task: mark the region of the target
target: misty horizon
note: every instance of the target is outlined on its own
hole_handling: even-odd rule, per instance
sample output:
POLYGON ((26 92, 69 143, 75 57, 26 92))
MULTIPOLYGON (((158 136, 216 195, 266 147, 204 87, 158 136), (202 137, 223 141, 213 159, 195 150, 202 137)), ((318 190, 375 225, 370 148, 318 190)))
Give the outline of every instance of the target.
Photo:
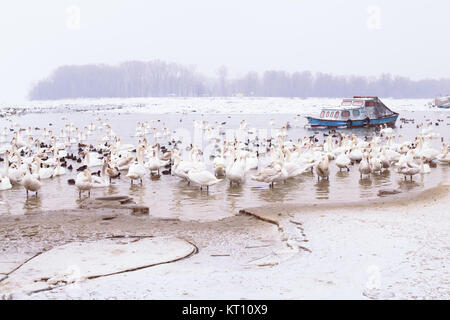
POLYGON ((60 66, 47 77, 36 83, 28 93, 28 98, 32 100, 52 100, 76 98, 103 98, 160 97, 168 96, 191 97, 214 96, 220 97, 237 96, 282 97, 340 97, 358 95, 375 95, 383 97, 404 98, 431 98, 450 92, 450 78, 412 80, 407 77, 385 73, 375 77, 348 75, 335 75, 330 73, 314 72, 306 70, 291 72, 283 70, 267 70, 261 73, 254 71, 249 71, 240 77, 230 76, 227 66, 219 66, 215 76, 207 76, 197 71, 195 65, 186 65, 158 60, 151 61, 127 61, 116 65, 100 64, 74 65, 60 66))

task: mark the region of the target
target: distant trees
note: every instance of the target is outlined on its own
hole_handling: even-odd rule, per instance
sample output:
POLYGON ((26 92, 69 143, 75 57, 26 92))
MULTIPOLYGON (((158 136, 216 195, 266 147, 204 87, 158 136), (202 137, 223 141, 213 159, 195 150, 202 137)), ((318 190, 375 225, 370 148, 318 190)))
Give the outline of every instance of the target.
POLYGON ((427 79, 415 81, 408 78, 383 74, 378 77, 346 76, 339 76, 323 73, 318 73, 314 75, 308 71, 290 73, 278 70, 268 70, 261 75, 255 72, 249 72, 241 77, 230 79, 227 68, 223 66, 218 69, 216 78, 208 78, 197 72, 195 67, 155 60, 150 62, 134 61, 129 61, 116 66, 104 65, 60 66, 49 77, 38 82, 29 93, 29 98, 34 100, 76 98, 125 97, 199 96, 229 96, 239 94, 247 96, 312 97, 340 97, 356 95, 377 95, 383 97, 406 98, 430 98, 440 94, 450 94, 450 79, 427 79))

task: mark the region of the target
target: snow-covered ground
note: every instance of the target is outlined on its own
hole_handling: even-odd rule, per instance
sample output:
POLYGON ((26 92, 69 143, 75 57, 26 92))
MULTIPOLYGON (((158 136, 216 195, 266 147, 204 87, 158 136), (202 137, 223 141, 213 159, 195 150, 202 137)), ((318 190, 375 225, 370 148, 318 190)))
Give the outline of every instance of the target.
MULTIPOLYGON (((148 113, 154 114, 171 113, 190 113, 194 112, 212 114, 264 114, 268 113, 281 114, 305 114, 316 113, 323 106, 338 106, 342 99, 334 98, 285 98, 263 97, 204 97, 188 98, 164 97, 162 98, 114 98, 92 99, 74 99, 50 101, 27 101, 10 103, 0 102, 0 110, 5 111, 9 109, 25 112, 33 112, 76 111, 97 110, 95 109, 148 113)), ((402 99, 382 98, 382 102, 395 111, 419 111, 428 110, 431 99, 402 99)))

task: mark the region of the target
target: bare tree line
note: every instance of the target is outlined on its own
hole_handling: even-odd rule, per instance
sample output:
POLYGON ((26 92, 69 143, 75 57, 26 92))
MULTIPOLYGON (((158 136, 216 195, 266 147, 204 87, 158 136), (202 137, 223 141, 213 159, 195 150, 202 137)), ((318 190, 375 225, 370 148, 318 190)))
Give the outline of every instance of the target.
POLYGON ((312 74, 308 71, 290 73, 285 71, 270 70, 260 74, 256 72, 248 72, 245 76, 229 79, 227 69, 224 65, 218 69, 216 78, 208 78, 196 71, 194 67, 156 60, 148 62, 134 61, 125 62, 117 66, 103 65, 62 66, 58 68, 47 78, 40 81, 32 87, 29 93, 29 98, 33 100, 51 100, 71 98, 132 97, 153 97, 176 96, 190 97, 203 96, 231 96, 235 95, 269 97, 340 97, 356 95, 377 95, 383 97, 406 98, 431 98, 437 95, 450 93, 450 78, 438 79, 427 79, 414 81, 406 77, 394 76, 385 73, 378 77, 350 76, 337 76, 325 73, 312 74))

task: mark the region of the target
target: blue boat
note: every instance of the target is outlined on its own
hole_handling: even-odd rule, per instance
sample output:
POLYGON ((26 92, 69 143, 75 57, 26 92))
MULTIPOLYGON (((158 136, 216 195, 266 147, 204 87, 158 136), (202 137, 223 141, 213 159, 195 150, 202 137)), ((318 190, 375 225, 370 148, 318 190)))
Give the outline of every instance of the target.
POLYGON ((338 128, 337 127, 349 128, 368 127, 373 127, 383 125, 394 126, 399 114, 390 110, 377 96, 355 96, 352 98, 343 99, 339 107, 331 107, 323 108, 319 117, 306 116, 308 122, 311 127, 338 128))
POLYGON ((435 98, 434 105, 436 107, 444 109, 449 109, 450 107, 450 96, 444 96, 446 97, 441 97, 435 98))

